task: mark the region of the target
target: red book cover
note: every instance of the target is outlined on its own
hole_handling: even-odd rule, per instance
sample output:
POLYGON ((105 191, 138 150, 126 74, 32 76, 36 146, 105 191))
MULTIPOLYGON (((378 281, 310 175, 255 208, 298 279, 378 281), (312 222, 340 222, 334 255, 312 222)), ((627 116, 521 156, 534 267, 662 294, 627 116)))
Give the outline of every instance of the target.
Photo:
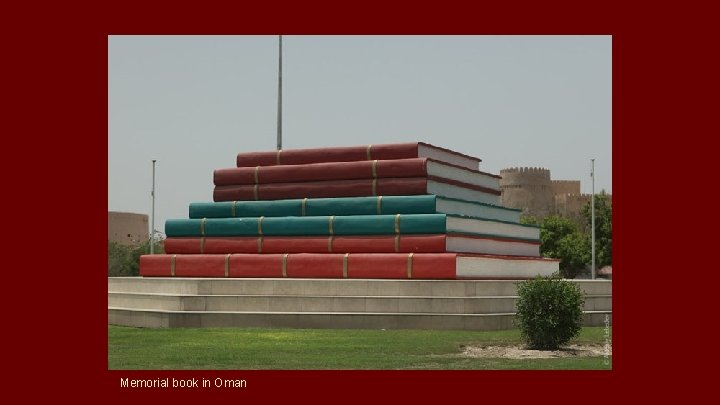
POLYGON ((296 149, 273 151, 238 153, 235 164, 240 167, 283 165, 294 165, 327 162, 338 162, 403 159, 425 157, 430 157, 472 169, 477 169, 480 159, 460 153, 421 142, 370 145, 343 147, 296 149))
POLYGON ((427 158, 413 158, 409 159, 337 162, 291 165, 240 167, 216 169, 213 174, 213 178, 215 186, 318 181, 383 178, 434 177, 444 178, 499 190, 499 176, 464 167, 427 158))
POLYGON ((214 184, 218 186, 225 185, 259 184, 297 182, 324 180, 340 180, 397 177, 421 177, 427 175, 427 159, 419 158, 412 159, 338 162, 292 165, 242 167, 217 169, 213 172, 214 184))
POLYGON ((297 198, 355 197, 360 196, 393 195, 414 195, 427 193, 427 178, 420 177, 418 178, 395 178, 373 179, 343 180, 291 183, 221 186, 216 186, 213 193, 213 201, 267 200, 297 198))
POLYGON ((448 179, 440 178, 433 176, 425 177, 389 178, 321 181, 244 185, 215 186, 213 193, 214 202, 226 201, 267 200, 306 198, 355 197, 363 196, 434 194, 447 197, 473 200, 493 204, 499 204, 500 191, 495 189, 448 179))
POLYGON ((243 254, 211 255, 207 254, 189 255, 143 255, 140 260, 140 275, 144 277, 236 277, 249 278, 254 277, 329 278, 452 279, 456 278, 456 253, 425 253, 421 254, 405 253, 371 254, 360 253, 356 254, 318 254, 306 253, 304 254, 243 254))
POLYGON ((288 237, 280 236, 258 237, 169 237, 164 242, 164 249, 167 254, 217 254, 240 253, 412 253, 438 253, 445 252, 446 246, 446 234, 434 234, 432 235, 384 235, 362 236, 310 236, 288 237))

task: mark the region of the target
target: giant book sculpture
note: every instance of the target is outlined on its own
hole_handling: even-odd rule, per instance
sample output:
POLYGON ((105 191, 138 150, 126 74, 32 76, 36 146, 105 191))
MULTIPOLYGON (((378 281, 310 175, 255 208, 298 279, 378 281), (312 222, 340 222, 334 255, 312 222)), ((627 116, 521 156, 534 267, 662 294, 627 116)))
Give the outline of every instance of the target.
POLYGON ((237 155, 237 167, 214 170, 213 202, 196 202, 189 204, 189 218, 167 220, 165 226, 165 255, 146 255, 141 258, 140 273, 146 277, 230 277, 452 279, 522 279, 558 272, 558 261, 539 257, 539 228, 520 223, 520 211, 500 206, 499 176, 477 170, 480 159, 420 142, 411 143, 242 153, 237 155))

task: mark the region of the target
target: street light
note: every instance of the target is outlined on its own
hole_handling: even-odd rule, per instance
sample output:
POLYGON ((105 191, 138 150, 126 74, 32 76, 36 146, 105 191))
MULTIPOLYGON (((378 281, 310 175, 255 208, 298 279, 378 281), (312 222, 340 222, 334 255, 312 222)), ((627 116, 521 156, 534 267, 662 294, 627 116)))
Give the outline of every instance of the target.
POLYGON ((155 222, 155 169, 156 161, 154 158, 152 161, 152 188, 151 193, 152 203, 151 220, 150 243, 150 255, 154 254, 154 244, 155 222))
POLYGON ((591 253, 592 257, 591 268, 591 277, 594 281, 596 272, 595 269, 596 265, 595 256, 595 220, 594 197, 594 164, 595 158, 591 159, 592 169, 591 173, 592 183, 591 208, 591 239, 592 237, 591 246, 591 253))

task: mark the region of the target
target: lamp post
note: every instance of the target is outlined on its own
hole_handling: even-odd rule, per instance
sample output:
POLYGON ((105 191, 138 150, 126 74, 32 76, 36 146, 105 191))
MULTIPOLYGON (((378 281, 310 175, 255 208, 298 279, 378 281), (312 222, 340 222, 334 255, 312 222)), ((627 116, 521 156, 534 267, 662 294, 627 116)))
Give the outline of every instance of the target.
POLYGON ((154 254, 154 244, 155 222, 155 169, 156 161, 154 158, 152 161, 152 187, 151 194, 152 204, 151 219, 150 242, 150 255, 154 254))
POLYGON ((594 197, 594 164, 595 158, 591 159, 592 168, 591 173, 592 183, 591 206, 591 253, 592 257, 591 264, 591 277, 594 281, 596 272, 595 249, 595 220, 594 197))
POLYGON ((277 150, 282 150, 282 37, 280 34, 279 39, 279 52, 278 85, 278 98, 277 121, 277 150))

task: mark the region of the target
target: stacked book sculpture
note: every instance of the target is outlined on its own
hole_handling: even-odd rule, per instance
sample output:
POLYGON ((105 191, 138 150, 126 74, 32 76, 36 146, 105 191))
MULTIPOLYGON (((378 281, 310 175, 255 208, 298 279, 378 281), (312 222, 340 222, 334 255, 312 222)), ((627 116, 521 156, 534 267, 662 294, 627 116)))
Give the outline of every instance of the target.
POLYGON ((480 159, 420 142, 411 143, 240 153, 236 159, 237 167, 214 170, 214 202, 190 203, 188 219, 169 219, 165 225, 165 254, 141 256, 140 275, 147 277, 246 277, 440 279, 523 279, 558 272, 558 261, 539 257, 539 227, 520 224, 520 211, 500 206, 499 176, 477 170, 480 159))

